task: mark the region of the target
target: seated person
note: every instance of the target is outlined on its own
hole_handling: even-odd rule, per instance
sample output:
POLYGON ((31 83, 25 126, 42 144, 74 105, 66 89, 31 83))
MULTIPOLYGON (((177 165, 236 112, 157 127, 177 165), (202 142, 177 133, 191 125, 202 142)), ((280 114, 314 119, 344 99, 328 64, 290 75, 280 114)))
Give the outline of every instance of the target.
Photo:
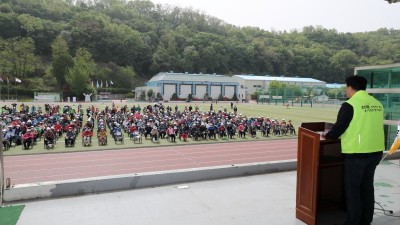
POLYGON ((53 143, 53 142, 56 137, 55 136, 55 132, 54 134, 50 127, 47 127, 45 132, 44 133, 44 142, 47 147, 48 145, 53 143))
POLYGON ((286 126, 287 126, 287 128, 291 135, 292 134, 296 134, 296 131, 293 125, 291 120, 289 120, 286 126))
POLYGON ((69 127, 67 133, 66 131, 65 142, 66 146, 69 140, 72 146, 73 144, 74 146, 75 138, 75 132, 73 131, 73 127, 69 127))
POLYGON ((176 137, 174 127, 173 129, 172 125, 169 125, 168 129, 167 130, 167 135, 170 137, 171 141, 171 142, 175 142, 176 141, 176 137))
POLYGON ((62 126, 58 120, 54 126, 54 129, 56 133, 56 135, 61 136, 62 136, 62 126))
POLYGON ((30 128, 28 129, 27 129, 26 133, 23 134, 22 138, 23 144, 25 149, 28 149, 32 144, 33 146, 33 142, 34 136, 30 128))
POLYGON ((238 127, 239 135, 239 137, 245 137, 246 133, 245 135, 245 125, 244 127, 243 123, 240 123, 238 127))
POLYGON ((145 131, 145 137, 147 140, 147 136, 151 136, 152 126, 151 128, 150 124, 147 124, 144 129, 145 131))
POLYGON ((132 134, 136 131, 138 130, 136 125, 133 123, 132 124, 129 129, 129 133, 132 134))
POLYGON ((209 125, 207 129, 208 129, 208 134, 209 138, 214 137, 212 138, 216 139, 216 135, 215 131, 216 127, 211 123, 209 123, 209 125))
POLYGON ((7 130, 4 132, 4 136, 3 137, 8 140, 11 145, 12 141, 12 140, 15 135, 15 132, 12 126, 10 125, 9 125, 7 130))
POLYGON ((222 123, 218 129, 220 136, 220 138, 222 138, 226 136, 226 131, 224 123, 223 125, 222 123))
POLYGON ((115 141, 118 137, 119 139, 122 135, 122 131, 121 128, 119 124, 117 124, 113 129, 113 134, 115 141))
POLYGON ((39 138, 39 133, 37 129, 33 126, 31 126, 31 129, 30 127, 32 133, 34 137, 34 141, 36 144, 37 138, 39 138))
POLYGON ((101 127, 99 133, 98 132, 98 137, 101 142, 105 142, 105 141, 107 138, 107 133, 104 127, 101 127))
POLYGON ((3 143, 2 143, 4 147, 5 150, 7 146, 7 144, 11 145, 11 142, 9 142, 7 136, 6 138, 7 132, 6 134, 7 130, 8 129, 3 129, 2 131, 3 139, 3 143))
POLYGON ((250 127, 250 133, 251 137, 255 138, 256 136, 256 129, 257 129, 255 125, 253 123, 250 127))
POLYGON ((161 122, 159 128, 160 135, 162 139, 164 139, 166 134, 167 126, 163 123, 165 122, 161 122))
POLYGON ((158 141, 158 138, 159 134, 158 130, 156 126, 154 126, 150 133, 151 137, 152 137, 153 141, 158 141))
POLYGON ((93 135, 93 134, 90 128, 86 128, 82 133, 82 138, 87 137, 92 137, 93 135))
POLYGON ((180 135, 180 137, 184 140, 182 141, 187 141, 189 131, 187 126, 184 125, 186 124, 181 124, 179 131, 180 135))

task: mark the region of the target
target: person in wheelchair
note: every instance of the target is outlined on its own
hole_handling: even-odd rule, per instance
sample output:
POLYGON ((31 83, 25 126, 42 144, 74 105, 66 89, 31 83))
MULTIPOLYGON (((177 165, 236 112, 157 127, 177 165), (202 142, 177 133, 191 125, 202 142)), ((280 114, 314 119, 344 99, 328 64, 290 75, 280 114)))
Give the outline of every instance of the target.
POLYGON ((211 139, 211 138, 216 139, 216 131, 215 133, 216 127, 210 122, 208 125, 207 129, 208 133, 208 138, 211 139))
POLYGON ((263 123, 260 128, 262 133, 262 136, 264 137, 266 137, 264 136, 269 137, 268 132, 268 130, 266 122, 263 122, 263 123))
POLYGON ((245 137, 246 135, 245 127, 243 123, 240 123, 238 127, 239 137, 245 137))
POLYGON ((257 129, 255 125, 254 126, 254 122, 250 127, 250 131, 249 131, 252 138, 255 138, 256 137, 256 133, 257 129))
POLYGON ((153 142, 158 142, 159 140, 159 132, 156 126, 154 126, 150 133, 151 137, 153 142))
POLYGON ((165 122, 161 122, 159 128, 160 137, 163 139, 164 139, 167 133, 166 134, 167 126, 163 123, 165 122))
POLYGON ((132 135, 137 131, 138 131, 138 129, 136 125, 134 124, 136 123, 132 123, 130 127, 129 128, 129 134, 132 139, 132 135))
MULTIPOLYGON (((7 133, 7 129, 3 129, 2 131, 3 139, 3 143, 2 143, 4 147, 5 150, 8 150, 11 146, 11 140, 10 142, 9 138, 6 137, 7 133)), ((11 139, 12 141, 12 136, 11 139)))
POLYGON ((73 132, 73 127, 69 127, 67 133, 66 131, 65 140, 65 145, 67 146, 69 142, 73 147, 74 145, 76 136, 74 130, 73 132))
POLYGON ((145 140, 146 139, 147 139, 148 136, 152 137, 151 136, 152 126, 151 128, 150 123, 146 124, 146 125, 144 129, 145 140))
POLYGON ((220 138, 222 138, 226 136, 226 128, 224 124, 222 122, 220 126, 218 129, 220 138))
POLYGON ((167 130, 167 134, 171 141, 171 142, 175 142, 176 140, 175 129, 171 126, 173 125, 169 125, 168 129, 167 130))
POLYGON ((10 146, 15 135, 15 132, 12 126, 10 125, 9 124, 7 131, 5 128, 3 131, 3 135, 4 133, 3 138, 4 138, 3 141, 3 143, 5 139, 6 140, 10 143, 10 146), (5 133, 4 131, 5 129, 5 133))
POLYGON ((99 142, 100 144, 105 145, 107 142, 107 133, 104 127, 101 127, 99 133, 98 131, 98 136, 99 142))
POLYGON ((288 130, 288 132, 292 135, 296 135, 296 131, 293 125, 291 120, 289 120, 286 126, 288 130))
POLYGON ((207 139, 207 135, 208 131, 206 125, 202 122, 200 126, 199 131, 201 139, 207 139))
POLYGON ((186 142, 187 140, 189 131, 187 126, 184 125, 186 124, 181 124, 180 128, 179 129, 179 134, 180 140, 182 140, 186 142))
POLYGON ((235 134, 236 129, 234 125, 230 122, 228 122, 227 124, 226 131, 227 129, 227 133, 230 139, 234 139, 233 138, 235 134))
POLYGON ((59 137, 63 136, 62 135, 62 126, 59 121, 56 121, 56 124, 54 126, 55 134, 59 137))
POLYGON ((116 127, 115 125, 112 132, 113 132, 114 141, 120 140, 122 137, 122 130, 120 124, 116 124, 116 127))
POLYGON ((29 149, 33 144, 34 135, 33 134, 30 128, 28 128, 26 132, 26 133, 23 134, 22 138, 23 144, 25 149, 29 149))
POLYGON ((82 133, 82 135, 83 143, 86 144, 87 142, 91 143, 91 138, 92 140, 93 133, 90 128, 86 128, 82 133))
POLYGON ((54 144, 54 140, 56 139, 55 133, 52 131, 50 127, 47 127, 45 132, 44 135, 44 143, 45 147, 48 147, 51 143, 52 145, 54 144))

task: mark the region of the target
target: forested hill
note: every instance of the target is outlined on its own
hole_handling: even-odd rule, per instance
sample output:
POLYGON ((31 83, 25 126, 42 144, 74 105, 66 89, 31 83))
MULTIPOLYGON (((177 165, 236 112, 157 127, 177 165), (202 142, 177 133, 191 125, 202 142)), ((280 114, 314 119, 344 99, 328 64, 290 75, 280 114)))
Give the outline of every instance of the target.
MULTIPOLYGON (((191 9, 157 4, 144 0, 2 0, 0 4, 0 73, 4 76, 24 78, 45 76, 49 81, 53 77, 57 85, 64 88, 73 81, 66 75, 72 66, 81 63, 89 72, 89 80, 110 79, 119 87, 129 88, 138 85, 138 80, 146 80, 161 71, 167 71, 197 73, 276 75, 310 77, 330 82, 342 83, 345 76, 352 74, 354 66, 400 62, 400 30, 382 28, 374 32, 354 33, 342 33, 335 30, 321 27, 305 26, 302 30, 286 31, 268 31, 254 27, 239 27, 226 23, 219 19, 191 9), (135 73, 139 79, 131 80, 135 73)), ((75 72, 79 72, 79 68, 75 68, 75 72)))

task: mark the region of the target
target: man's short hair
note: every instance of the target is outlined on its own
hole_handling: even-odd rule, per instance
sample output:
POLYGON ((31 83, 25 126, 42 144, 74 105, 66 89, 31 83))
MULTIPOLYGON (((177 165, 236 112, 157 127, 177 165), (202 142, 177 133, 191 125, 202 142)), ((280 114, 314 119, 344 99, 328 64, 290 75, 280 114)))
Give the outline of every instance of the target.
POLYGON ((345 79, 346 85, 351 87, 355 90, 366 90, 367 84, 367 79, 361 76, 357 76, 357 75, 355 76, 350 76, 345 79))

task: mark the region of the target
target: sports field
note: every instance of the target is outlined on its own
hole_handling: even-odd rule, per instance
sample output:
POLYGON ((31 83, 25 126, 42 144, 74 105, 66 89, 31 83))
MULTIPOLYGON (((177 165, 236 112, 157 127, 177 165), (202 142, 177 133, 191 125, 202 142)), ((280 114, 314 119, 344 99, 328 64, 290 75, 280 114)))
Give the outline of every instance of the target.
MULTIPOLYGON (((109 138, 107 146, 98 146, 96 135, 93 136, 92 146, 87 147, 83 147, 80 136, 77 137, 75 147, 64 148, 64 138, 59 139, 54 149, 44 149, 43 140, 41 140, 31 149, 23 151, 22 146, 14 146, 9 150, 4 152, 4 155, 38 154, 45 153, 84 151, 94 151, 127 148, 152 147, 156 146, 187 145, 195 144, 222 143, 239 141, 268 140, 291 138, 298 138, 294 135, 262 137, 260 133, 257 134, 257 138, 249 138, 251 137, 228 139, 205 140, 195 141, 189 138, 187 143, 178 140, 174 143, 169 142, 163 138, 159 143, 153 143, 149 140, 143 140, 142 143, 135 143, 129 139, 128 135, 124 132, 124 143, 115 143, 109 138)), ((291 120, 296 129, 304 122, 334 122, 336 118, 338 107, 333 108, 320 105, 313 105, 312 109, 309 104, 303 107, 297 106, 268 105, 266 104, 263 105, 254 103, 234 103, 238 109, 238 114, 249 117, 269 117, 272 119, 277 118, 279 122, 284 118, 286 121, 291 120)), ((162 103, 166 106, 170 106, 174 109, 177 104, 179 110, 183 110, 185 106, 189 107, 191 104, 193 108, 197 105, 200 111, 209 111, 211 103, 194 102, 190 103, 182 102, 177 103, 162 103)), ((101 110, 107 106, 111 107, 113 102, 93 102, 93 103, 53 103, 61 106, 65 105, 69 105, 76 109, 78 104, 82 104, 83 109, 93 105, 101 110)), ((139 104, 142 109, 146 106, 155 103, 141 102, 126 102, 114 101, 119 109, 127 104, 129 110, 133 105, 137 106, 139 104)), ((220 102, 217 104, 213 103, 213 109, 217 111, 226 108, 228 112, 233 111, 229 102, 220 102)), ((30 102, 24 104, 40 106, 44 109, 44 103, 34 103, 30 102)), ((7 105, 11 106, 12 102, 2 102, 7 105)), ((21 102, 18 102, 17 110, 18 109, 21 102)), ((86 122, 86 114, 83 121, 86 122)))

